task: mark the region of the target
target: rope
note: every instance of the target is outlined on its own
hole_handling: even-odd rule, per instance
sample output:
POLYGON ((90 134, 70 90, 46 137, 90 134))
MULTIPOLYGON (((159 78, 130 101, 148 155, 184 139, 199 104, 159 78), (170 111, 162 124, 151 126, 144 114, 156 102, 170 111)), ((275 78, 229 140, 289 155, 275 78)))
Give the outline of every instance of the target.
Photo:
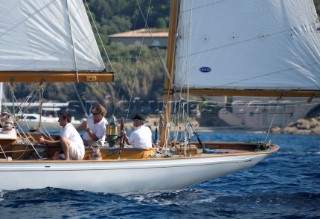
MULTIPOLYGON (((142 52, 140 49, 136 63, 136 68, 134 72, 133 79, 132 89, 131 94, 129 100, 129 105, 128 107, 129 109, 126 115, 126 119, 128 119, 130 111, 132 101, 134 93, 135 93, 134 90, 136 83, 136 78, 138 71, 138 64, 139 64, 142 52)), ((144 19, 145 23, 145 28, 147 28, 148 27, 147 20, 144 15, 141 9, 140 5, 138 1, 136 1, 140 11, 144 19)), ((149 5, 147 13, 147 17, 148 17, 150 9, 150 2, 149 0, 149 5)), ((144 36, 141 41, 142 41, 142 45, 144 41, 144 36)))
POLYGON ((0 144, 0 148, 2 152, 1 152, 4 156, 6 160, 7 158, 6 154, 1 145, 0 144))
POLYGON ((42 123, 42 111, 43 99, 43 95, 44 89, 42 83, 40 83, 37 88, 37 89, 39 93, 39 100, 40 104, 39 111, 39 115, 40 115, 38 127, 39 129, 39 131, 42 123))
POLYGON ((75 91, 76 91, 76 93, 82 108, 85 114, 85 117, 88 117, 88 115, 85 107, 79 93, 77 88, 76 87, 75 83, 72 83, 75 91))
MULTIPOLYGON (((18 107, 18 112, 22 114, 30 107, 31 101, 33 101, 34 100, 36 95, 34 93, 39 94, 39 99, 40 105, 39 110, 40 116, 39 125, 39 129, 40 131, 41 123, 42 108, 43 100, 44 87, 41 82, 39 85, 35 87, 35 89, 31 91, 31 94, 27 96, 26 101, 21 103, 18 107), (23 107, 22 103, 28 103, 28 105, 23 107), (29 103, 27 102, 30 101, 29 103)), ((18 159, 20 159, 24 155, 27 150, 29 146, 31 146, 33 150, 37 155, 39 159, 43 159, 36 149, 35 148, 33 143, 31 142, 36 142, 35 140, 30 133, 26 132, 24 132, 18 122, 17 121, 14 125, 16 129, 21 131, 17 132, 18 139, 19 138, 18 142, 22 142, 22 143, 26 144, 26 147, 22 154, 18 159)), ((15 113, 15 104, 17 100, 14 93, 14 87, 12 82, 10 85, 9 83, 9 88, 13 106, 13 116, 15 113)), ((12 151, 15 152, 21 152, 19 151, 12 151)), ((2 148, 1 149, 3 152, 2 148)))
POLYGON ((275 112, 270 123, 267 133, 265 140, 265 144, 266 143, 269 135, 271 131, 271 126, 272 128, 273 122, 274 120, 276 115, 277 115, 278 110, 277 110, 279 103, 280 99, 281 98, 277 99, 275 110, 276 110, 276 114, 275 112))
MULTIPOLYGON (((172 85, 173 88, 174 86, 174 84, 172 80, 171 81, 171 77, 164 60, 163 59, 160 54, 159 49, 157 45, 154 45, 154 46, 156 49, 157 55, 159 56, 161 63, 163 66, 165 70, 165 74, 169 80, 171 85, 172 85)), ((152 34, 148 25, 147 18, 148 20, 148 16, 146 17, 145 17, 140 5, 138 1, 139 0, 136 0, 139 10, 142 16, 145 23, 145 29, 146 27, 148 31, 149 29, 149 34, 152 39, 154 38, 152 34)), ((148 12, 149 12, 150 7, 151 3, 151 1, 149 1, 149 5, 148 12)), ((150 13, 146 14, 148 15, 150 13)))

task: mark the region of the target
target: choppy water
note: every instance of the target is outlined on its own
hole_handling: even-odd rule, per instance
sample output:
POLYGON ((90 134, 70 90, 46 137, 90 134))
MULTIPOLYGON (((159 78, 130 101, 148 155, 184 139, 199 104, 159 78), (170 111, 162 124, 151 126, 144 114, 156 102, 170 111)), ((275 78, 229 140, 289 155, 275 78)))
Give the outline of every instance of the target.
MULTIPOLYGON (((138 218, 274 218, 320 218, 320 136, 279 135, 273 142, 281 146, 280 151, 272 155, 253 168, 188 188, 167 193, 158 193, 118 195, 66 190, 51 188, 36 190, 0 191, 0 218, 138 218)), ((202 141, 257 141, 265 139, 265 135, 249 134, 211 133, 201 133, 202 141)))

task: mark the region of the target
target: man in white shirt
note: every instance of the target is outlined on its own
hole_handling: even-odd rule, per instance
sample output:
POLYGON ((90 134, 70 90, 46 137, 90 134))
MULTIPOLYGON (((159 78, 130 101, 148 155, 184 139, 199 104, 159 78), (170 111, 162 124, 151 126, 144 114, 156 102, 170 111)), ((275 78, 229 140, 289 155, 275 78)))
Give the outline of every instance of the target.
POLYGON ((150 128, 145 126, 145 120, 143 116, 139 114, 132 118, 134 129, 135 130, 131 133, 129 139, 126 135, 126 133, 124 133, 124 136, 127 143, 131 145, 135 148, 145 149, 152 148, 152 133, 150 129, 150 128))
POLYGON ((45 140, 43 136, 40 137, 40 142, 46 144, 47 146, 51 146, 60 145, 65 153, 51 159, 60 159, 62 158, 66 160, 81 160, 83 159, 85 154, 85 150, 83 142, 81 137, 78 132, 75 128, 70 122, 71 122, 71 116, 68 112, 64 112, 59 115, 59 119, 58 121, 60 126, 62 127, 60 131, 60 140, 45 140))
POLYGON ((82 137, 86 146, 92 146, 95 142, 99 140, 102 144, 105 142, 106 136, 106 127, 108 123, 106 119, 103 117, 106 115, 107 111, 101 104, 97 104, 92 107, 91 111, 91 115, 89 115, 85 121, 78 127, 77 128, 78 131, 84 130, 84 133, 82 137))

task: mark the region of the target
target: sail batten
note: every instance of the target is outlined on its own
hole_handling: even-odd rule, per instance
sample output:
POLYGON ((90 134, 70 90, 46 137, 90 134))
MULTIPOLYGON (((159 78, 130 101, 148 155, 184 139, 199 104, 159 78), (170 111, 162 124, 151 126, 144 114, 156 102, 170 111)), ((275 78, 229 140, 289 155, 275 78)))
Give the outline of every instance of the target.
POLYGON ((293 1, 289 0, 278 1, 268 0, 251 1, 249 0, 239 1, 200 0, 196 1, 181 0, 180 5, 176 57, 175 78, 174 83, 178 89, 208 90, 212 89, 227 90, 279 90, 290 91, 294 90, 316 91, 320 90, 320 27, 314 5, 312 0, 293 1))
POLYGON ((39 1, 29 0, 13 0, 7 1, 1 0, 0 5, 0 23, 0 72, 21 71, 29 72, 40 71, 44 72, 48 71, 61 72, 71 71, 82 72, 100 72, 104 71, 105 67, 100 53, 89 21, 82 0, 74 0, 70 1, 66 0, 43 0, 39 1))

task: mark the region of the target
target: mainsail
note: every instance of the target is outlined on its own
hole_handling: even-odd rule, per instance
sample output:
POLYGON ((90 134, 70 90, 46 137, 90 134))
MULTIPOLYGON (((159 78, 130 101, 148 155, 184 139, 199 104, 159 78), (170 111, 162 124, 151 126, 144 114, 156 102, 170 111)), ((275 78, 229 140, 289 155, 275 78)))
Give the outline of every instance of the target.
MULTIPOLYGON (((105 68, 104 63, 102 59, 88 18, 82 0, 43 0, 39 1, 29 0, 0 0, 0 71, 5 72, 11 72, 8 77, 4 77, 5 73, 0 73, 0 77, 1 81, 9 81, 10 74, 14 81, 20 81, 31 80, 29 76, 24 80, 21 72, 77 72, 102 72, 105 68)), ((55 74, 48 80, 57 81, 61 81, 61 75, 55 74)), ((95 81, 93 77, 85 79, 95 81)), ((37 78, 37 73, 30 76, 37 78)), ((33 80, 42 80, 47 81, 43 78, 33 80)))
POLYGON ((316 11, 312 0, 304 0, 298 1, 286 0, 276 1, 272 0, 240 1, 202 0, 198 1, 182 0, 180 4, 179 20, 177 36, 177 44, 175 78, 174 82, 177 88, 234 90, 271 90, 318 91, 320 87, 320 27, 316 11))

